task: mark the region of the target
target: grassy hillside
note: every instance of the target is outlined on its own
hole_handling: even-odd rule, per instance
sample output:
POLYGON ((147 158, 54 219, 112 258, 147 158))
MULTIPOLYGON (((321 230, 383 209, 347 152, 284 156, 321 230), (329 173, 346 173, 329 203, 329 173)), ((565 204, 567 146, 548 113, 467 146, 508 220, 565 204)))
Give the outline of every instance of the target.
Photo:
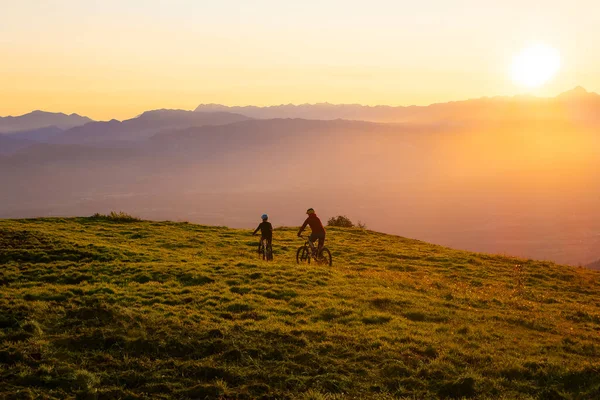
POLYGON ((294 254, 301 241, 295 237, 295 229, 276 230, 274 244, 275 262, 260 262, 253 252, 257 241, 248 231, 171 222, 121 222, 99 218, 0 220, 0 398, 81 398, 98 399, 193 398, 338 399, 353 398, 388 399, 395 398, 584 399, 600 397, 600 273, 541 262, 457 251, 413 240, 361 230, 329 229, 328 242, 334 257, 334 267, 295 264, 294 254))

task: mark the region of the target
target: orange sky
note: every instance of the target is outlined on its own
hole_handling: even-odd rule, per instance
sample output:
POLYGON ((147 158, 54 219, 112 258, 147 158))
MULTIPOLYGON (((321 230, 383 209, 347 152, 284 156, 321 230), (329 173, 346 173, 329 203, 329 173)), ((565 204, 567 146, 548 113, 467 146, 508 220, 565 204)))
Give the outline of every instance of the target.
POLYGON ((199 103, 220 103, 230 105, 262 105, 317 102, 405 105, 430 103, 485 96, 517 94, 526 90, 512 83, 509 72, 512 57, 531 42, 542 42, 554 47, 561 52, 562 67, 558 75, 545 86, 532 92, 538 95, 553 95, 578 85, 600 92, 600 60, 595 41, 599 34, 600 3, 583 0, 575 2, 506 0, 501 2, 466 0, 424 0, 416 4, 387 0, 358 1, 306 0, 297 4, 272 0, 239 1, 143 0, 90 2, 58 0, 52 2, 0 0, 0 116, 18 115, 37 109, 83 114, 96 119, 129 118, 149 109, 162 108, 194 109, 199 103))

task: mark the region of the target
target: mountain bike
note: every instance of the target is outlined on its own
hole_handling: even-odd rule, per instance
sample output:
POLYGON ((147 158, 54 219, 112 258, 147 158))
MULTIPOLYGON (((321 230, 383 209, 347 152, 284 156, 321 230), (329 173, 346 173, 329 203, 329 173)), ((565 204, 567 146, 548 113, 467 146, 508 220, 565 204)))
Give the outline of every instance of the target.
POLYGON ((258 251, 259 257, 260 257, 264 260, 269 261, 273 260, 273 258, 272 245, 269 245, 268 242, 266 238, 261 238, 261 239, 258 246, 258 251))
POLYGON ((305 244, 298 249, 296 255, 296 260, 298 264, 305 262, 310 263, 312 258, 317 264, 332 266, 332 259, 331 252, 325 247, 321 248, 320 254, 317 255, 317 250, 313 242, 312 242, 307 238, 303 236, 299 236, 305 240, 305 244))

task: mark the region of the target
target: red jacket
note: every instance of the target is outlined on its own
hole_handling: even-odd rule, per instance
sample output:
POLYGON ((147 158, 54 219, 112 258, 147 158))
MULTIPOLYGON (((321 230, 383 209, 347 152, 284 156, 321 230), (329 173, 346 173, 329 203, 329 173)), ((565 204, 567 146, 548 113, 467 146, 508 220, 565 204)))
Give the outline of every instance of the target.
POLYGON ((309 225, 312 231, 312 233, 325 233, 325 229, 322 223, 316 214, 309 214, 309 215, 300 229, 300 233, 301 232, 305 229, 307 225, 309 225))

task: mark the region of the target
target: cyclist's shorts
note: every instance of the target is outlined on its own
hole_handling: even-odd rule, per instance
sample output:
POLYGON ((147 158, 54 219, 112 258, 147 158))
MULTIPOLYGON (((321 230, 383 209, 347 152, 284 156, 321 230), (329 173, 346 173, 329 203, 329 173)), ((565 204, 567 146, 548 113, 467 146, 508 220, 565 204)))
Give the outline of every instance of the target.
POLYGON ((311 233, 309 237, 309 240, 312 242, 319 239, 324 240, 325 238, 325 232, 321 232, 319 233, 311 233))

